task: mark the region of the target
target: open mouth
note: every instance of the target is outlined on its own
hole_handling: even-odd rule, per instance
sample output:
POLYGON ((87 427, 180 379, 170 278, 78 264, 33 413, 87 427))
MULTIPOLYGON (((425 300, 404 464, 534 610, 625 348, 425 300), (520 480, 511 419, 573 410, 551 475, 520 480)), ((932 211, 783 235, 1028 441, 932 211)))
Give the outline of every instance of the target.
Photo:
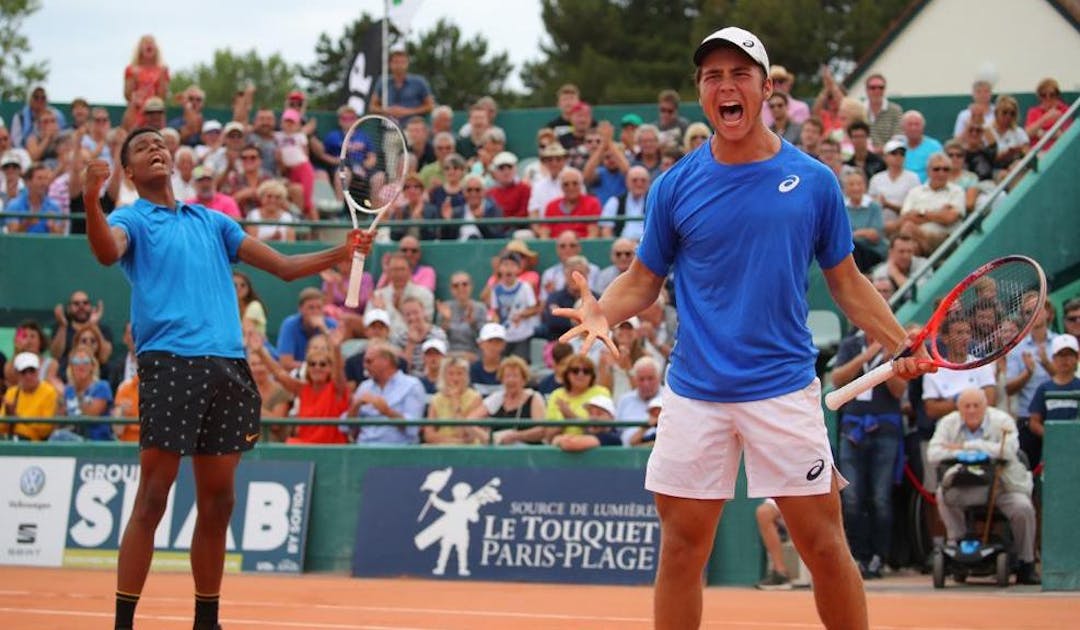
POLYGON ((742 106, 737 103, 733 103, 720 105, 719 110, 721 118, 725 123, 732 124, 738 123, 743 117, 744 111, 742 106))

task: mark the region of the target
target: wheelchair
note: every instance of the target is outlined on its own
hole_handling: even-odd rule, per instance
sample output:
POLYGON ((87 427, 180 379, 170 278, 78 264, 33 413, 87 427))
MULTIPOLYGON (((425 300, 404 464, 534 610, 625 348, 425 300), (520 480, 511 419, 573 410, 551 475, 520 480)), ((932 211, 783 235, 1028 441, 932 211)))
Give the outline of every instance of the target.
POLYGON ((1003 514, 989 505, 995 478, 999 494, 1002 489, 1000 474, 994 475, 1007 462, 978 451, 962 451, 954 458, 941 462, 939 469, 943 499, 946 505, 964 509, 965 533, 961 540, 936 545, 932 555, 933 588, 944 588, 947 576, 951 576, 956 583, 965 583, 968 577, 980 577, 993 576, 997 586, 1004 587, 1008 585, 1014 559, 1009 551, 1012 546, 1012 537, 1003 514), (984 541, 983 535, 987 526, 991 534, 984 541))

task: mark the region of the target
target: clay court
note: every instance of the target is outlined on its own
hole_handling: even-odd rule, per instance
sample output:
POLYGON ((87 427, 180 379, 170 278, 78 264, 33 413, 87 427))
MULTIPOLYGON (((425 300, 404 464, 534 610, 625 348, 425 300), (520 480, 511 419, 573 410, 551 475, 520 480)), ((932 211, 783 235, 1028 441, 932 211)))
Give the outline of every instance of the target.
MULTIPOLYGON (((222 624, 226 630, 249 627, 345 630, 616 629, 651 628, 651 588, 416 580, 372 580, 330 575, 281 576, 227 575, 222 607, 222 624)), ((973 584, 934 591, 927 576, 910 575, 872 582, 867 588, 873 629, 880 630, 1007 630, 1076 628, 1080 613, 1080 597, 1074 594, 1042 593, 1035 587, 1013 587, 1002 590, 989 585, 973 584)), ((20 568, 5 568, 0 574, 0 608, 5 628, 42 630, 112 628, 114 573, 104 571, 20 568)), ((764 592, 743 588, 708 588, 705 592, 705 627, 755 630, 819 628, 810 591, 764 592)), ((137 612, 138 629, 187 629, 191 627, 191 576, 178 573, 152 573, 137 612)))

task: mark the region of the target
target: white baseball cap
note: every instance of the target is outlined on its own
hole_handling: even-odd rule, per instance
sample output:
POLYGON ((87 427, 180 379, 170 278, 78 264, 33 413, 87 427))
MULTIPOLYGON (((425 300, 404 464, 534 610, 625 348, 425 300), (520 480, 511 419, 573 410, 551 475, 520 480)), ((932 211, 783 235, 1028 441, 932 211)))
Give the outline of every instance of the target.
POLYGON ((586 406, 592 406, 597 407, 605 411, 613 417, 615 416, 615 407, 611 398, 604 395, 598 395, 593 397, 586 402, 586 406))
POLYGON ((479 333, 477 341, 482 342, 494 339, 500 339, 505 341, 507 335, 505 327, 498 323, 490 322, 483 325, 479 333))
POLYGON ((436 338, 431 338, 425 341, 424 341, 421 347, 422 354, 427 352, 429 350, 434 350, 445 356, 447 353, 447 345, 443 340, 436 338))
POLYGON ((496 169, 501 166, 505 165, 516 166, 518 160, 515 154, 508 151, 504 151, 499 153, 493 158, 491 166, 492 169, 496 169))
POLYGON ((622 325, 627 324, 633 329, 638 329, 641 325, 641 319, 637 316, 632 316, 632 317, 619 323, 617 327, 621 327, 622 325))
POLYGON ((385 309, 373 308, 364 313, 363 323, 366 328, 376 322, 380 322, 390 328, 390 318, 389 314, 385 309))
POLYGON ((1075 353, 1080 354, 1080 344, 1078 344, 1076 337, 1070 334, 1062 334, 1053 338, 1051 342, 1051 356, 1055 356, 1060 352, 1064 350, 1071 350, 1075 353))
POLYGON ((201 131, 203 133, 207 133, 215 131, 220 131, 223 129, 222 125, 219 121, 211 119, 204 122, 201 131))
POLYGON ((14 368, 17 373, 19 373, 27 369, 40 369, 40 359, 36 354, 29 352, 22 352, 15 356, 13 362, 14 368))
POLYGON ((900 139, 891 139, 885 143, 883 150, 885 154, 890 154, 898 150, 902 150, 906 153, 907 148, 905 142, 900 139))
POLYGON ((730 26, 716 31, 704 38, 694 53, 693 59, 695 66, 700 66, 703 59, 708 52, 721 45, 731 44, 746 54, 756 63, 760 65, 766 77, 769 77, 770 65, 767 53, 764 46, 758 37, 749 31, 738 27, 730 26))

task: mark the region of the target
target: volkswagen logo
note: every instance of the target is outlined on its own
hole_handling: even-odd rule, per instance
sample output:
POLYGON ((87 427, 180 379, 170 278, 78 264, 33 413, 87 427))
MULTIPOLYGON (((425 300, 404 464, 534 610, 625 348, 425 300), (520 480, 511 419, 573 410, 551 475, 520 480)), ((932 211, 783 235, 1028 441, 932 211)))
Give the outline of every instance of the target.
POLYGON ((38 495, 44 488, 46 480, 46 476, 44 470, 38 466, 30 466, 21 473, 19 484, 21 492, 28 497, 32 497, 38 495))

